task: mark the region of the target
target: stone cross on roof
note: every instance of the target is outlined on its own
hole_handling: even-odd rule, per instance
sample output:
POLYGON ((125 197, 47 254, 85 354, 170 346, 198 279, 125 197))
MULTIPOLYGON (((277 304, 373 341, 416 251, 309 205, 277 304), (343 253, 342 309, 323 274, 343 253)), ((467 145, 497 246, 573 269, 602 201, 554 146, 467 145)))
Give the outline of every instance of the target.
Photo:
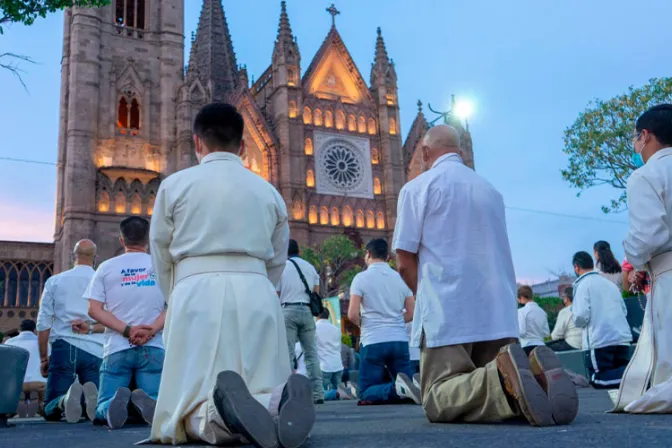
POLYGON ((332 16, 332 27, 335 27, 335 16, 340 14, 340 11, 336 9, 335 5, 332 3, 330 7, 325 10, 332 16))

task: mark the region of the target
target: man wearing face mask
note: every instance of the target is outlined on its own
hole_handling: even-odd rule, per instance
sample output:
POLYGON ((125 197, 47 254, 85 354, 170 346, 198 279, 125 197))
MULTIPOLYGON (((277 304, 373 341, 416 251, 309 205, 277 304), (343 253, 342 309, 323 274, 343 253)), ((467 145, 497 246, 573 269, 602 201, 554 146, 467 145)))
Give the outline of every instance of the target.
POLYGON ((618 395, 614 397, 616 405, 614 410, 635 413, 672 413, 672 335, 670 324, 672 320, 672 242, 672 104, 663 104, 651 108, 642 114, 636 122, 633 144, 635 153, 644 165, 631 174, 627 186, 627 198, 630 227, 624 245, 627 260, 637 269, 648 271, 652 284, 645 313, 643 325, 636 350, 624 374, 618 395))
POLYGON ((281 277, 287 257, 289 241, 288 217, 284 201, 272 185, 244 167, 239 154, 244 151, 244 119, 232 105, 214 103, 203 107, 194 120, 194 143, 199 165, 175 173, 162 182, 156 198, 150 233, 151 253, 159 284, 168 304, 164 333, 165 361, 151 433, 153 442, 178 445, 192 441, 218 445, 251 443, 258 447, 299 447, 307 438, 315 419, 310 380, 302 375, 291 375, 285 321, 275 288, 281 277))

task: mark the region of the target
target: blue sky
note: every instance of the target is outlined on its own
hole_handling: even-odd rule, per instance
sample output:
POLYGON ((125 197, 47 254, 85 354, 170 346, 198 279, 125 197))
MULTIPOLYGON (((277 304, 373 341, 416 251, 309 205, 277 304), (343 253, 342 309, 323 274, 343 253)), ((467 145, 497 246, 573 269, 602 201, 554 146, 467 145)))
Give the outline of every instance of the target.
MULTIPOLYGON (((381 26, 389 54, 396 64, 404 139, 417 111, 417 99, 436 108, 447 108, 451 93, 475 102, 475 112, 469 123, 473 136, 476 170, 501 190, 507 206, 594 218, 584 220, 512 210, 507 211, 509 234, 517 276, 523 281, 544 280, 562 269, 571 270, 571 255, 578 250, 589 250, 598 238, 610 241, 618 257, 624 255, 620 245, 627 231, 627 214, 604 215, 599 207, 620 193, 607 187, 588 191, 580 197, 561 179, 560 170, 567 164, 563 149, 563 131, 594 97, 608 98, 624 91, 630 85, 641 85, 651 78, 672 75, 670 52, 672 3, 666 0, 643 0, 637 4, 624 0, 521 0, 510 2, 468 0, 366 1, 342 0, 335 3, 342 12, 336 25, 367 83, 374 52, 376 27, 381 26)), ((0 71, 2 98, 0 110, 0 156, 56 162, 63 16, 59 12, 28 27, 9 26, 0 40, 0 53, 11 51, 31 56, 38 65, 24 65, 28 94, 8 72, 0 71)), ((52 240, 55 192, 55 166, 0 161, 0 239, 39 241, 52 240)), ((269 64, 279 19, 279 0, 223 0, 239 64, 246 64, 250 75, 258 77, 269 64)), ((330 2, 311 0, 288 0, 288 14, 302 54, 302 69, 306 69, 330 28, 330 16, 324 11, 330 2)), ((201 1, 186 0, 185 33, 187 40, 197 24, 201 1)))

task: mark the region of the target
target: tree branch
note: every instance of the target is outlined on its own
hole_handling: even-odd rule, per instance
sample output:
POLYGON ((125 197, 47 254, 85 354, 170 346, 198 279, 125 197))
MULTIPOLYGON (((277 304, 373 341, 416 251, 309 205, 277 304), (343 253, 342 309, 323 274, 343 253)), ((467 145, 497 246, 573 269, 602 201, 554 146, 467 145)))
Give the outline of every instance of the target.
POLYGON ((5 69, 9 71, 18 78, 24 89, 28 92, 28 89, 22 77, 22 73, 26 72, 20 67, 20 61, 27 62, 33 64, 37 64, 34 60, 28 56, 16 54, 11 52, 8 52, 0 54, 0 68, 5 69), (9 58, 14 59, 19 61, 19 62, 15 62, 3 63, 2 60, 4 58, 9 58))

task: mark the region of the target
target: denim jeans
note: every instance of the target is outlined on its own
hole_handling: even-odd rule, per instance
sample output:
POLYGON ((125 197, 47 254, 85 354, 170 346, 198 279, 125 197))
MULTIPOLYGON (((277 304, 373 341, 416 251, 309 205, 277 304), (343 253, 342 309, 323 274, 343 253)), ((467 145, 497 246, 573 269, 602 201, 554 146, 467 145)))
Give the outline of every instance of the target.
POLYGON ((59 403, 77 377, 81 385, 91 381, 98 388, 99 380, 99 372, 102 360, 95 356, 70 344, 64 340, 58 338, 53 344, 50 358, 44 411, 46 420, 53 421, 59 421, 63 415, 63 410, 59 403))
POLYGON ((165 351, 160 348, 144 346, 138 346, 115 353, 104 358, 100 370, 100 384, 96 414, 96 420, 105 420, 112 399, 119 388, 130 386, 133 379, 136 388, 144 391, 153 399, 157 399, 161 377, 165 351))
POLYGON ((342 381, 342 377, 343 371, 338 371, 336 372, 322 372, 323 378, 324 397, 325 401, 331 401, 338 400, 337 390, 342 381))
POLYGON ((323 380, 317 352, 316 339, 316 327, 314 318, 308 306, 294 305, 283 306, 283 312, 285 319, 287 338, 290 360, 290 365, 294 366, 295 349, 296 341, 300 342, 304 356, 307 374, 313 386, 313 400, 324 399, 323 380))
POLYGON ((395 381, 398 373, 404 373, 412 378, 413 374, 409 358, 409 346, 407 342, 385 342, 360 347, 359 392, 361 401, 380 402, 395 401, 400 399, 395 390, 395 381), (387 382, 388 372, 392 382, 387 382))

